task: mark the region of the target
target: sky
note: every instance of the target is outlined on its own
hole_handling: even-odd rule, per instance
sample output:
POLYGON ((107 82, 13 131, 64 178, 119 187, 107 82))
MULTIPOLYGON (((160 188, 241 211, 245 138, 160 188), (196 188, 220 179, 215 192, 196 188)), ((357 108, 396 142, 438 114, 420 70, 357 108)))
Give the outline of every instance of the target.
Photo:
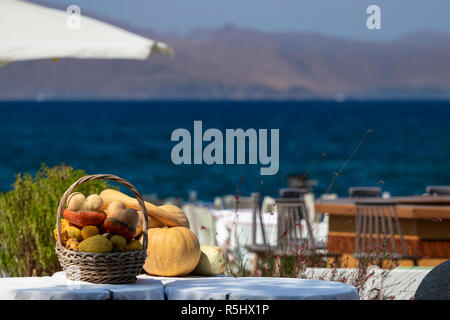
POLYGON ((365 40, 391 40, 417 31, 428 30, 450 33, 450 0, 287 0, 134 0, 33 0, 38 3, 48 3, 62 7, 72 4, 78 5, 82 12, 94 13, 96 17, 103 17, 142 29, 154 31, 160 33, 185 33, 200 28, 219 28, 225 25, 230 24, 240 27, 248 27, 259 30, 273 32, 316 32, 335 37, 339 37, 365 40), (367 7, 374 4, 379 6, 381 10, 381 30, 369 30, 366 25, 366 19, 370 16, 366 12, 367 7))

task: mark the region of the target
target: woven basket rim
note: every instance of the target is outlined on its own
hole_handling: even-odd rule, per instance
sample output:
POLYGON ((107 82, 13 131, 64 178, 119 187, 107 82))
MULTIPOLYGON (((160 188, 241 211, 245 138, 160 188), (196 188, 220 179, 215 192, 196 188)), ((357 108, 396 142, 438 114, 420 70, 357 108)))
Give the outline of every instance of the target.
POLYGON ((58 251, 65 253, 68 253, 80 256, 88 256, 97 257, 106 256, 110 257, 117 256, 126 256, 130 255, 130 256, 139 252, 143 252, 147 253, 147 251, 144 247, 140 250, 136 250, 120 252, 110 252, 102 253, 92 252, 78 251, 70 250, 61 245, 57 244, 55 249, 58 251))

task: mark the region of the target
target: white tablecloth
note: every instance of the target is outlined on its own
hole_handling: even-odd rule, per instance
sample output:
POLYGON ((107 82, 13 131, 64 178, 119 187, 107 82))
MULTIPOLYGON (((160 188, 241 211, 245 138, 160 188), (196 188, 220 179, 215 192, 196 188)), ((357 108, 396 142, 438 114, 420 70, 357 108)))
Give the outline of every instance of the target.
POLYGON ((232 300, 341 300, 358 300, 359 296, 356 288, 350 285, 336 282, 317 280, 286 278, 260 278, 226 278, 210 279, 201 279, 181 281, 174 281, 170 282, 165 285, 165 291, 166 295, 169 300, 205 300, 209 299, 232 300))
POLYGON ((118 285, 108 284, 94 284, 66 279, 64 272, 59 272, 50 277, 0 278, 0 300, 101 300, 107 299, 164 300, 166 295, 168 300, 205 299, 337 299, 358 299, 358 294, 356 288, 345 284, 334 282, 315 280, 280 278, 235 278, 223 276, 209 277, 194 276, 174 278, 155 277, 147 275, 140 275, 135 283, 118 285))
POLYGON ((164 300, 164 288, 161 281, 146 277, 139 276, 136 282, 132 284, 122 284, 118 285, 112 284, 94 284, 86 282, 68 280, 65 276, 64 272, 57 272, 51 277, 22 277, 0 278, 0 300, 97 300, 114 299, 118 300, 122 299, 135 300, 164 300))
MULTIPOLYGON (((250 209, 239 209, 236 214, 235 210, 226 209, 224 210, 211 210, 215 221, 216 237, 218 245, 222 247, 227 247, 228 242, 230 249, 237 247, 243 249, 246 245, 251 244, 251 233, 253 213, 250 209)), ((277 237, 277 213, 264 212, 262 216, 263 223, 267 240, 270 245, 276 245, 277 237)), ((314 237, 318 246, 326 246, 328 227, 328 223, 324 222, 321 223, 311 222, 314 237)), ((262 244, 263 240, 260 230, 260 226, 258 223, 256 242, 262 244)), ((300 226, 305 237, 308 233, 306 223, 303 218, 300 226)))

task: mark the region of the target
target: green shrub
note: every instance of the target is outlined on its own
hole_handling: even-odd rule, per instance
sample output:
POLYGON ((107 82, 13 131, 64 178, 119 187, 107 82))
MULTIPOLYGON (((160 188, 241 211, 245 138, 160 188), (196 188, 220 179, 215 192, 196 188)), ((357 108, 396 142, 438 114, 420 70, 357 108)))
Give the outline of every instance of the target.
MULTIPOLYGON (((42 165, 34 177, 27 173, 16 175, 16 180, 12 190, 1 195, 0 200, 0 270, 7 272, 11 276, 39 276, 50 275, 61 269, 55 253, 55 242, 53 232, 56 222, 56 213, 59 202, 63 194, 71 184, 86 174, 83 170, 76 170, 63 164, 52 168, 42 165)), ((95 180, 85 183, 76 189, 86 195, 100 192, 106 188, 111 188, 106 181, 95 180)))

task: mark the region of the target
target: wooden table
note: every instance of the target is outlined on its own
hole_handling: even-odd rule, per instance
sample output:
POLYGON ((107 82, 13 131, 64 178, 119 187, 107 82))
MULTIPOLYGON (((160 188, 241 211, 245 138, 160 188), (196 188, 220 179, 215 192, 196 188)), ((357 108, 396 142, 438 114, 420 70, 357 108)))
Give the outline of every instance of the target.
MULTIPOLYGON (((406 244, 411 253, 426 258, 433 258, 446 259, 450 258, 450 196, 411 196, 409 197, 393 197, 388 199, 397 202, 397 211, 406 244)), ((341 252, 350 254, 354 253, 355 247, 355 219, 356 207, 354 198, 339 198, 334 200, 317 200, 315 203, 315 210, 316 214, 328 213, 329 217, 329 226, 327 247, 330 252, 341 252)))

